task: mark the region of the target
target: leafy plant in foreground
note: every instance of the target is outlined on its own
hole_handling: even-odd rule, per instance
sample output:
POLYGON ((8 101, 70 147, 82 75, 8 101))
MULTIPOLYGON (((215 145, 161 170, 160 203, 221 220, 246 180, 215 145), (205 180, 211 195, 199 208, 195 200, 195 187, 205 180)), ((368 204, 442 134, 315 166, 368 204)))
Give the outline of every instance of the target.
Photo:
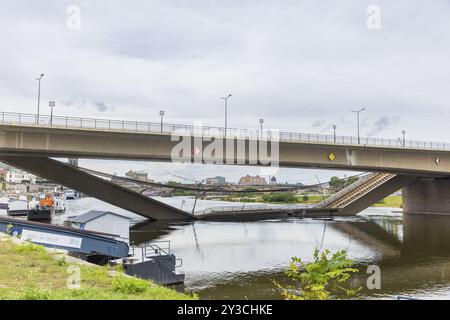
POLYGON ((321 252, 316 248, 314 251, 313 262, 305 263, 298 257, 293 257, 289 267, 285 273, 288 278, 296 282, 296 286, 284 286, 276 282, 273 283, 280 289, 282 294, 286 299, 293 300, 323 300, 335 298, 339 296, 354 297, 361 288, 356 288, 352 289, 345 286, 353 273, 360 271, 354 267, 354 262, 347 258, 347 250, 337 251, 330 256, 331 253, 328 249, 321 252))

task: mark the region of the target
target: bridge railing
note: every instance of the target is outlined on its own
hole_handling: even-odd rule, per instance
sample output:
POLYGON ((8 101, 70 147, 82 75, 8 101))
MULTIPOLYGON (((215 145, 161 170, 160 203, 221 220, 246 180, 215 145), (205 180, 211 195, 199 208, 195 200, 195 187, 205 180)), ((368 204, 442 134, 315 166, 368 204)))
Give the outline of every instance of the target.
POLYGON ((291 210, 296 210, 310 208, 314 206, 304 205, 262 205, 244 204, 242 205, 226 206, 222 206, 212 207, 201 210, 195 211, 195 215, 199 215, 215 213, 219 213, 246 212, 268 211, 291 210))
POLYGON ((12 125, 26 125, 44 127, 56 127, 80 129, 89 129, 132 132, 173 134, 184 135, 192 135, 208 137, 231 137, 266 140, 278 140, 282 142, 301 142, 331 144, 373 146, 391 147, 415 149, 450 150, 450 143, 440 142, 423 141, 403 140, 399 138, 395 139, 390 139, 370 137, 360 137, 317 134, 293 132, 285 132, 274 130, 265 130, 230 128, 203 126, 199 127, 191 125, 173 124, 165 123, 104 119, 50 115, 41 115, 22 113, 0 112, 0 123, 12 125))
POLYGON ((358 180, 347 187, 339 191, 330 197, 326 199, 319 203, 316 207, 319 208, 325 208, 336 200, 340 198, 344 195, 354 190, 362 185, 372 178, 377 174, 375 173, 369 173, 359 178, 359 180, 358 180))

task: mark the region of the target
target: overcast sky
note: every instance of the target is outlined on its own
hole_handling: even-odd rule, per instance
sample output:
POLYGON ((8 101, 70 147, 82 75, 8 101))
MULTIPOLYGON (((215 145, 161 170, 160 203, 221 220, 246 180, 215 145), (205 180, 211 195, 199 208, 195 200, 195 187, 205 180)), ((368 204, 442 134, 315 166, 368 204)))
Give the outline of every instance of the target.
MULTIPOLYGON (((326 1, 202 0, 178 1, 162 0, 82 1, 44 0, 38 1, 0 0, 0 111, 36 112, 37 75, 45 73, 42 83, 42 110, 48 114, 48 100, 56 100, 56 114, 150 121, 158 121, 158 110, 165 109, 167 122, 192 123, 199 120, 205 125, 223 125, 223 102, 220 97, 232 92, 229 102, 229 127, 258 127, 258 118, 265 118, 265 128, 331 134, 331 125, 336 123, 338 134, 356 135, 356 117, 349 110, 367 107, 362 116, 362 135, 397 138, 404 128, 409 139, 450 141, 448 126, 450 114, 450 1, 391 1, 326 1), (74 22, 76 11, 68 10, 73 4, 80 8, 80 29, 74 22), (380 10, 379 20, 374 12, 373 5, 380 10)), ((175 170, 171 165, 137 163, 82 161, 82 165, 122 172, 129 167, 148 170, 157 179, 164 179, 175 170)), ((199 178, 220 174, 237 179, 241 174, 258 172, 247 167, 180 167, 176 174, 199 178)), ((280 180, 312 181, 317 171, 284 169, 280 173, 280 180)), ((335 172, 319 171, 319 176, 325 178, 335 172)))

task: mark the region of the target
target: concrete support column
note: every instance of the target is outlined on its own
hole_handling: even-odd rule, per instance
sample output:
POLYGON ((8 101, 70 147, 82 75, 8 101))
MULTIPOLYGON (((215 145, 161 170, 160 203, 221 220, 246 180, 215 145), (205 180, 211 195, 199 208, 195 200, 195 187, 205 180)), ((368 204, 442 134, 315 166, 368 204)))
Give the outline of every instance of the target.
POLYGON ((402 194, 403 196, 403 209, 405 213, 441 214, 445 214, 450 215, 450 178, 431 178, 427 179, 421 179, 414 182, 403 188, 402 194))

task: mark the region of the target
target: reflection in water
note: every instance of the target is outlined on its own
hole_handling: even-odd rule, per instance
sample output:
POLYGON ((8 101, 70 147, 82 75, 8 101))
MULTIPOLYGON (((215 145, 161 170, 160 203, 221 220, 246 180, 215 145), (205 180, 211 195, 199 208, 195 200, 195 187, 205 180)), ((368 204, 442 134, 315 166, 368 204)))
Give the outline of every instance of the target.
POLYGON ((388 209, 368 209, 365 215, 348 218, 337 218, 330 220, 308 219, 290 219, 235 223, 231 222, 200 222, 177 224, 150 223, 136 227, 132 232, 132 238, 139 242, 158 240, 171 240, 173 249, 176 255, 183 259, 183 270, 186 274, 186 283, 181 289, 196 292, 201 298, 212 299, 220 298, 231 299, 274 299, 281 298, 278 292, 274 289, 273 280, 284 281, 283 271, 292 256, 297 256, 305 260, 311 260, 314 247, 333 250, 347 249, 351 258, 356 260, 361 271, 354 279, 354 285, 363 286, 361 295, 372 298, 385 298, 400 295, 408 295, 416 297, 450 297, 450 218, 433 216, 409 216, 393 215, 388 209), (368 290, 365 285, 367 279, 366 268, 370 263, 380 266, 382 274, 382 290, 368 290))
MULTIPOLYGON (((283 282, 285 278, 283 272, 293 255, 309 261, 315 247, 333 250, 347 249, 351 258, 357 261, 361 271, 355 278, 355 285, 363 286, 362 295, 372 298, 385 298, 400 295, 405 295, 421 298, 437 297, 450 299, 450 217, 439 216, 401 215, 384 208, 369 208, 361 216, 329 219, 286 219, 239 223, 227 222, 193 222, 173 223, 163 222, 141 223, 134 226, 131 233, 132 241, 139 243, 157 240, 171 240, 173 250, 177 256, 183 259, 183 270, 186 274, 186 283, 180 290, 194 291, 203 298, 268 299, 282 298, 274 288, 273 279, 283 282), (367 277, 366 266, 374 264, 380 266, 382 274, 382 289, 370 291, 364 287, 367 277)), ((92 198, 85 198, 77 200, 68 201, 66 214, 57 217, 63 222, 68 216, 77 215, 91 209, 108 210, 131 217, 134 223, 142 221, 141 217, 121 209, 92 198)), ((185 197, 161 198, 173 205, 179 205, 184 199, 187 207, 194 200, 185 197)), ((198 207, 203 208, 217 204, 206 201, 199 201, 198 207)))
POLYGON ((409 215, 406 219, 406 214, 403 223, 404 245, 404 255, 429 255, 446 257, 450 257, 450 219, 443 216, 433 215, 426 216, 422 215, 409 215))

